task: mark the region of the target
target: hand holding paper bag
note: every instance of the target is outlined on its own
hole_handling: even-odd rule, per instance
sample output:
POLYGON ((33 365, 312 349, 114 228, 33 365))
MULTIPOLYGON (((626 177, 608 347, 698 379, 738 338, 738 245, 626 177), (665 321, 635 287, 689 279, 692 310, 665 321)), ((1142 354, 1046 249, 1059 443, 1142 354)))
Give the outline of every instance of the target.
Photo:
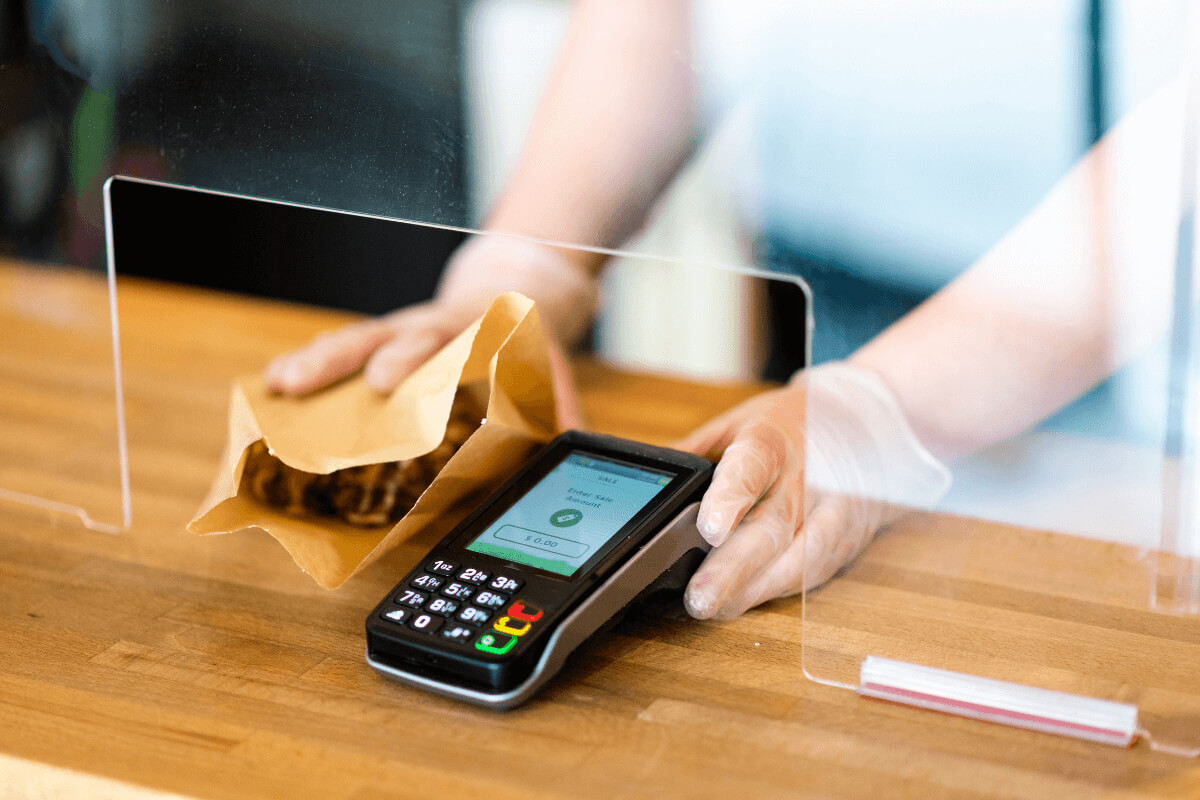
POLYGON ((361 373, 305 398, 273 394, 258 375, 237 380, 232 391, 227 444, 215 482, 188 530, 198 533, 225 533, 256 526, 269 532, 323 588, 336 589, 357 570, 417 531, 432 528, 441 536, 477 502, 502 483, 516 465, 559 431, 546 337, 532 300, 512 292, 494 299, 487 311, 385 396, 367 385, 361 373), (443 440, 456 396, 486 398, 486 420, 463 445, 403 519, 391 528, 362 528, 332 516, 295 516, 254 499, 242 480, 248 450, 260 440, 289 468, 319 475, 370 464, 408 461, 434 450, 443 440))
POLYGON ((536 301, 548 340, 560 419, 565 427, 580 427, 579 413, 564 352, 588 329, 599 295, 596 277, 579 261, 580 251, 498 233, 483 233, 470 236, 448 261, 434 299, 322 334, 300 349, 275 358, 263 372, 267 387, 275 391, 296 395, 308 393, 361 369, 367 386, 387 393, 475 320, 498 295, 512 290, 536 301))

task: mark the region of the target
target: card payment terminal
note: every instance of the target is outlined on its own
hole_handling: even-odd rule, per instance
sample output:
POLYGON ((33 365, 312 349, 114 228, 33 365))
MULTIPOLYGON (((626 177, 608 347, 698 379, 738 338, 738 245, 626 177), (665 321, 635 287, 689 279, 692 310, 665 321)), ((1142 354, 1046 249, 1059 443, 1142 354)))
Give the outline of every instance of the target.
POLYGON ((695 528, 697 505, 712 476, 713 463, 694 455, 600 435, 569 431, 549 443, 517 474, 453 530, 387 595, 366 620, 367 662, 379 673, 416 687, 498 709, 508 709, 525 701, 559 670, 569 654, 640 595, 662 588, 682 588, 709 547, 695 528))

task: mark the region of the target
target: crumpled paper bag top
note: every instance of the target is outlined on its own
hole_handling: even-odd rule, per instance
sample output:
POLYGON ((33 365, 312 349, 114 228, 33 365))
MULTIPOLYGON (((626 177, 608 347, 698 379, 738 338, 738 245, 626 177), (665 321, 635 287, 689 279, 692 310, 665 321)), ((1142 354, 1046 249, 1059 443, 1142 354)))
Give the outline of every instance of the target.
POLYGON ((546 340, 532 300, 512 292, 494 299, 485 314, 403 381, 390 395, 382 395, 365 384, 361 372, 328 388, 300 398, 271 393, 257 374, 236 380, 231 394, 227 443, 215 481, 188 529, 199 534, 226 533, 256 526, 269 532, 322 587, 332 590, 386 550, 426 527, 444 528, 444 534, 488 492, 499 486, 535 448, 558 433, 546 340), (454 456, 408 514, 392 528, 363 528, 326 516, 293 517, 239 492, 247 447, 260 439, 287 465, 306 472, 324 474, 349 467, 414 458, 433 450, 442 440, 459 385, 487 389, 487 416, 483 425, 454 456))

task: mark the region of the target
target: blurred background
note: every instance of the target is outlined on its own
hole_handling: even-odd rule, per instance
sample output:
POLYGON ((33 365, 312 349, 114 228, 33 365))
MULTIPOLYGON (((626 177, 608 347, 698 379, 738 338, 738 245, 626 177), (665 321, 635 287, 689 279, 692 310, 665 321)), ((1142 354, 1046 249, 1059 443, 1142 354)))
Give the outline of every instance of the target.
MULTIPOLYGON (((1002 238, 1114 122, 1179 71, 1181 3, 1164 0, 1023 0, 968 4, 943 0, 879 3, 697 0, 691 7, 692 52, 679 54, 693 73, 700 104, 694 157, 657 204, 652 220, 625 248, 664 259, 655 265, 615 262, 606 279, 606 303, 592 346, 620 363, 718 378, 755 378, 764 372, 762 337, 794 338, 799 320, 755 283, 728 271, 681 269, 666 259, 756 267, 805 278, 814 291, 815 361, 840 358, 951 280, 1002 238)), ((347 5, 298 0, 0 0, 0 255, 94 269, 105 263, 102 182, 115 174, 449 226, 478 227, 511 169, 568 23, 571 6, 562 0, 369 0, 347 5)), ((1166 366, 1165 343, 1031 434, 960 465, 948 510, 1063 530, 1124 537, 1156 527, 1166 366), (1061 506, 1064 483, 1076 489, 1071 509, 1061 506)), ((199 274, 168 253, 118 266, 122 272, 375 313, 426 298, 437 280, 437 260, 380 252, 377 260, 342 258, 335 271, 293 258, 262 258, 251 273, 236 263, 213 263, 199 274)))

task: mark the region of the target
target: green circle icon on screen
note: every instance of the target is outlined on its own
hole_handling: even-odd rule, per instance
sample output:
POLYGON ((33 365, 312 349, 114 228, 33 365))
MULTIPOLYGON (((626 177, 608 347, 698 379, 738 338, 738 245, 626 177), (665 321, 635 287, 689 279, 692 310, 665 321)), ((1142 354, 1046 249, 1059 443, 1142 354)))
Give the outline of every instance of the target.
POLYGON ((553 513, 550 517, 550 523, 557 527, 568 527, 577 524, 582 518, 582 512, 576 509, 571 509, 567 508, 553 513))

